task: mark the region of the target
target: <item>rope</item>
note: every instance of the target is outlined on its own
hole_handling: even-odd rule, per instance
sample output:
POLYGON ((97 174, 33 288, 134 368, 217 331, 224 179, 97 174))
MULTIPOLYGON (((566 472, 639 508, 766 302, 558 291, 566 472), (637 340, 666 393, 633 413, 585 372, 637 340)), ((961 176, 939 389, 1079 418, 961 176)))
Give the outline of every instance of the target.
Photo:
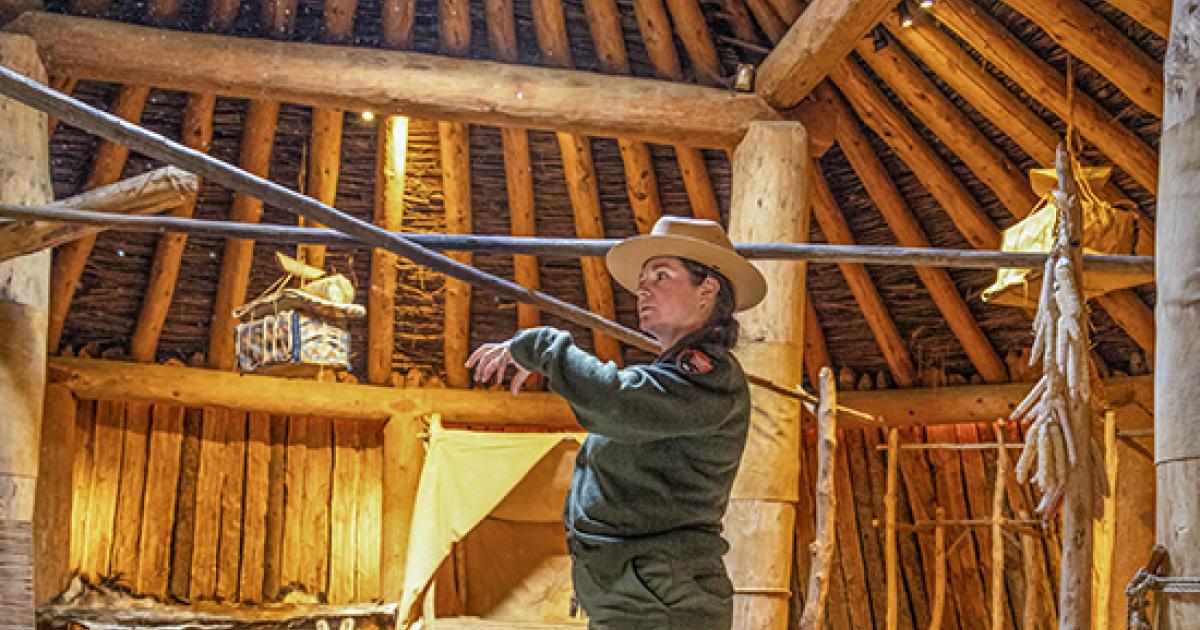
POLYGON ((1151 591, 1173 594, 1200 594, 1200 577, 1168 577, 1159 574, 1167 554, 1166 548, 1162 544, 1156 545, 1146 567, 1139 569, 1126 588, 1127 606, 1127 629, 1132 630, 1152 630, 1153 626, 1146 610, 1148 603, 1147 594, 1151 591))

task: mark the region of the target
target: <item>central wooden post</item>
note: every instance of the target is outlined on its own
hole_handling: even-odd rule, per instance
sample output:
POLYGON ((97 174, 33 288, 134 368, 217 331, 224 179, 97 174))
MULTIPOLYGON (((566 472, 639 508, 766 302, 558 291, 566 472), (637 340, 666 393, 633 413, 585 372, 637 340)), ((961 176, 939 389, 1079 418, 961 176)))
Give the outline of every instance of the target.
MULTIPOLYGON (((0 346, 0 400, 5 408, 0 413, 0 608, 0 630, 34 628, 33 563, 33 529, 34 499, 38 462, 38 447, 45 381, 47 319, 50 258, 49 249, 0 263, 0 346)), ((0 203, 39 204, 51 202, 46 115, 0 96, 0 203)), ((32 38, 0 33, 0 64, 44 82, 46 78, 32 38)))
MULTIPOLYGON (((1174 0, 1171 33, 1164 66, 1166 87, 1161 152, 1156 236, 1157 330, 1154 384, 1157 539, 1168 551, 1167 575, 1186 577, 1200 576, 1200 439, 1196 426, 1200 418, 1200 337, 1200 285, 1200 217, 1195 208, 1200 185, 1200 70, 1195 52, 1200 44, 1194 0, 1174 0)), ((1200 596, 1159 593, 1155 595, 1157 626, 1160 630, 1193 629, 1200 614, 1200 596)))
MULTIPOLYGON (((749 630, 766 630, 787 628, 796 511, 799 489, 800 410, 797 400, 752 386, 752 413, 750 434, 725 522, 727 536, 732 546, 728 562, 735 589, 734 628, 749 630)), ((733 172, 729 234, 733 242, 806 242, 809 220, 807 136, 802 124, 792 122, 754 122, 732 157, 733 172)), ((747 372, 762 375, 787 388, 802 382, 802 367, 805 266, 784 262, 758 262, 770 286, 765 301, 739 317, 743 332, 736 353, 747 372)))

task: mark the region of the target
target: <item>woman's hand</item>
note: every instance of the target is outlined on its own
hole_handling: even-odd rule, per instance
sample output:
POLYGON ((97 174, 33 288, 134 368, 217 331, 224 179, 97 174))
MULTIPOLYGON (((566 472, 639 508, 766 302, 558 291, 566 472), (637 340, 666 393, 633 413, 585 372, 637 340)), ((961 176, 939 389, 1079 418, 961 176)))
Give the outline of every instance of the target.
POLYGON ((484 343, 472 353, 464 365, 469 369, 474 368, 474 379, 480 383, 486 383, 494 377, 494 381, 497 385, 502 382, 509 365, 513 365, 517 369, 510 383, 510 390, 513 395, 518 395, 522 386, 531 373, 515 362, 511 356, 511 340, 498 343, 484 343))

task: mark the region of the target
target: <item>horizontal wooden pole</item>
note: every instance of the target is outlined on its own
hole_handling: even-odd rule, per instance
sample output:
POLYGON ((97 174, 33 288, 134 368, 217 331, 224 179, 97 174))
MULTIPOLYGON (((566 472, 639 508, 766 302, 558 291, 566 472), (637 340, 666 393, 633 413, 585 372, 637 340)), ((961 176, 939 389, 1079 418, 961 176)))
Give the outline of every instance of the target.
MULTIPOLYGON (((498 428, 509 425, 534 426, 557 429, 578 427, 571 410, 559 396, 541 392, 524 392, 515 397, 506 391, 403 388, 311 381, 196 368, 89 359, 51 357, 48 362, 48 382, 66 384, 78 398, 127 400, 267 412, 279 414, 327 415, 333 417, 383 418, 399 414, 440 413, 446 423, 498 428)), ((990 422, 1008 415, 1028 392, 1029 383, 842 392, 838 404, 882 417, 890 425, 918 425, 990 422)), ((1137 404, 1153 409, 1152 375, 1104 379, 1105 392, 1112 407, 1137 404)), ((842 413, 839 421, 842 426, 863 426, 854 415, 842 413)))
MULTIPOLYGON (((0 218, 36 219, 101 226, 112 229, 148 232, 183 232, 194 235, 253 239, 259 241, 295 244, 302 243, 367 247, 356 239, 335 230, 279 225, 203 220, 169 216, 129 216, 79 210, 57 206, 19 206, 0 203, 0 218)), ((865 264, 962 268, 1017 268, 1042 269, 1047 254, 934 248, 796 243, 742 243, 734 246, 744 257, 756 259, 838 263, 852 262, 865 264)), ((433 250, 568 257, 602 256, 619 240, 497 236, 425 233, 399 233, 406 239, 433 250)), ((1088 255, 1085 259, 1086 269, 1111 273, 1127 273, 1142 276, 1145 282, 1153 282, 1154 259, 1148 256, 1088 255)))
MULTIPOLYGON (((121 216, 109 213, 150 214, 176 207, 198 191, 198 177, 176 167, 165 167, 59 201, 54 205, 69 210, 81 210, 104 216, 121 216)), ((0 225, 0 261, 52 247, 104 230, 104 224, 68 220, 61 222, 43 216, 29 215, 22 220, 0 225)))
POLYGON ((758 96, 681 83, 443 57, 408 52, 251 39, 141 27, 117 22, 34 12, 23 15, 8 26, 8 30, 29 35, 36 39, 42 59, 50 73, 112 83, 138 83, 190 92, 208 92, 245 98, 262 98, 329 108, 406 115, 420 118, 542 129, 670 144, 729 149, 735 146, 752 120, 779 120, 779 115, 758 96))

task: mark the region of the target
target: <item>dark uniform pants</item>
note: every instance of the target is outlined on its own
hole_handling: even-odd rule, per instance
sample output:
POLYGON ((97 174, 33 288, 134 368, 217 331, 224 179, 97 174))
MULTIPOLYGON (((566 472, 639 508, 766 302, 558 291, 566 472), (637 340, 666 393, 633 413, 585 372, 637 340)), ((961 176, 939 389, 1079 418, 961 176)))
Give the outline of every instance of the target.
POLYGON ((721 557, 684 558, 677 554, 649 552, 631 556, 599 553, 574 557, 573 576, 576 594, 579 603, 589 617, 589 630, 730 630, 732 621, 733 588, 721 557))

